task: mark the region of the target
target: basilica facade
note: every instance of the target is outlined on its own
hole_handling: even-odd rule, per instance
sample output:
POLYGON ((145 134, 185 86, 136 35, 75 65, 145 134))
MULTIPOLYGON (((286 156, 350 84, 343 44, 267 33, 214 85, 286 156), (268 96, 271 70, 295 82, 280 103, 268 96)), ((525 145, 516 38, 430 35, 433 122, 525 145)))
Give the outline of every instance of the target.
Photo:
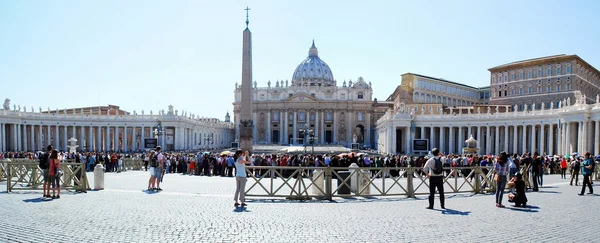
MULTIPOLYGON (((375 123, 385 112, 373 108, 372 85, 361 77, 354 81, 344 81, 339 87, 329 66, 319 56, 314 41, 309 50, 308 57, 299 64, 293 73, 291 83, 287 80, 277 81, 273 84, 269 81, 266 87, 257 87, 257 82, 253 82, 252 93, 252 101, 253 138, 255 144, 283 144, 300 145, 311 142, 318 145, 323 144, 337 144, 350 147, 352 143, 357 143, 362 147, 370 148, 374 146, 375 136, 375 123)), ((235 90, 234 113, 235 124, 240 124, 240 116, 242 87, 236 84, 235 90)), ((239 126, 236 126, 236 138, 240 135, 239 126)))

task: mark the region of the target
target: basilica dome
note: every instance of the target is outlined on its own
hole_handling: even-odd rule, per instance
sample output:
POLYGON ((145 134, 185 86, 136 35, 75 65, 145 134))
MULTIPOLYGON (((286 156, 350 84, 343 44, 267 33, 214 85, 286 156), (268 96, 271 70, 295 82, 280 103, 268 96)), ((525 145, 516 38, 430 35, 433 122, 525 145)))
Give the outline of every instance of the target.
POLYGON ((318 57, 318 51, 315 45, 313 40, 312 46, 309 50, 309 54, 307 58, 298 65, 294 72, 292 80, 292 85, 297 86, 335 86, 335 81, 332 74, 331 70, 327 64, 322 60, 318 57))

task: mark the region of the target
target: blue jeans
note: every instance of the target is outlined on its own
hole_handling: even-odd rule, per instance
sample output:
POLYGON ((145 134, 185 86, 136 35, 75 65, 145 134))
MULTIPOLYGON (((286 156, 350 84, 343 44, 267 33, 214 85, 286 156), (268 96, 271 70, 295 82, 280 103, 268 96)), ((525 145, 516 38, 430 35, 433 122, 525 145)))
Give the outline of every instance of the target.
POLYGON ((497 182, 496 183, 496 203, 498 204, 502 204, 502 199, 504 194, 504 190, 507 182, 507 178, 504 174, 503 176, 499 176, 500 178, 501 179, 497 182))

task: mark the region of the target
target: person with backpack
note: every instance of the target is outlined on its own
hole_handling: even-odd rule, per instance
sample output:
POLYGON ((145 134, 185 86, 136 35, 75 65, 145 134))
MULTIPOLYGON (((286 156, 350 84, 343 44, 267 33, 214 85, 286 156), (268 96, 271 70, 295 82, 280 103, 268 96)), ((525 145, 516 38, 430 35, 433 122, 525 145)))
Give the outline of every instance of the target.
POLYGON ((501 152, 499 157, 496 162, 494 168, 495 173, 494 180, 496 183, 496 207, 502 208, 506 207, 502 204, 502 200, 504 193, 505 188, 507 181, 507 176, 509 172, 509 167, 507 162, 508 160, 508 154, 505 152, 501 152))
POLYGON ((49 159, 51 152, 52 154, 53 149, 52 145, 48 145, 46 153, 43 154, 39 156, 39 166, 42 171, 43 187, 43 197, 46 198, 50 198, 50 183, 51 183, 49 179, 49 159))
POLYGON ((155 151, 153 149, 148 156, 149 165, 150 165, 149 169, 150 177, 147 190, 150 191, 155 189, 155 184, 156 180, 155 175, 155 170, 157 166, 158 162, 158 161, 155 155, 155 151))
POLYGON ((429 179, 429 205, 426 209, 433 209, 434 205, 434 198, 435 190, 437 189, 439 193, 441 209, 445 209, 444 184, 444 172, 442 160, 441 156, 443 155, 438 148, 434 148, 431 152, 433 156, 432 158, 428 159, 423 168, 424 171, 429 179))
POLYGON ((578 179, 579 173, 581 169, 581 163, 579 160, 579 158, 574 158, 572 163, 571 164, 571 173, 570 186, 574 185, 573 184, 573 178, 575 178, 575 185, 578 186, 578 179))

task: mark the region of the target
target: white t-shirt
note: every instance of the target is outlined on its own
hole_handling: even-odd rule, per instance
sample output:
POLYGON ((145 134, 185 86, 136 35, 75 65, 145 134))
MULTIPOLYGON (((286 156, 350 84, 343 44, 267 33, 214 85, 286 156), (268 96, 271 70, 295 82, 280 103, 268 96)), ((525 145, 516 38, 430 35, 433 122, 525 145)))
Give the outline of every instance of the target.
POLYGON ((161 153, 159 153, 157 157, 157 161, 159 162, 159 168, 161 165, 164 166, 165 156, 161 153))

